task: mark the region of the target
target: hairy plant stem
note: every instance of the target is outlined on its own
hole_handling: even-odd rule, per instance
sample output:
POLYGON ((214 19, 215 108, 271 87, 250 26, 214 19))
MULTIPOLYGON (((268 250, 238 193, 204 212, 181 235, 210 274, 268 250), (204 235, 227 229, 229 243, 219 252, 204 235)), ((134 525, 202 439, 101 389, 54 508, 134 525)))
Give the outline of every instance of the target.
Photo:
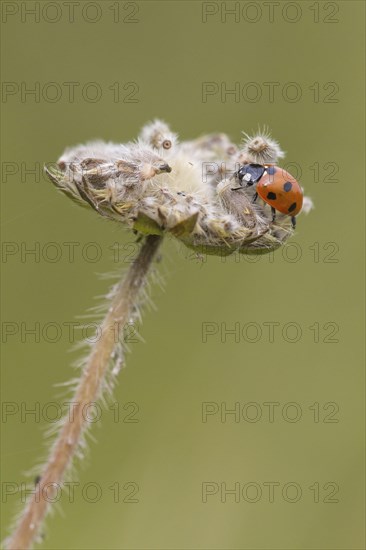
POLYGON ((41 527, 49 508, 52 495, 50 488, 54 487, 56 492, 64 480, 65 473, 72 462, 82 438, 84 430, 88 427, 88 423, 83 414, 84 407, 100 397, 112 354, 116 344, 116 326, 120 329, 118 333, 122 333, 123 328, 128 322, 136 307, 140 292, 157 251, 162 240, 161 236, 149 235, 141 247, 137 257, 131 266, 125 277, 116 287, 110 306, 101 326, 100 336, 95 343, 89 356, 72 400, 74 406, 72 418, 65 418, 59 434, 52 448, 34 492, 21 515, 16 527, 6 544, 7 550, 26 550, 32 547, 38 536, 41 527))

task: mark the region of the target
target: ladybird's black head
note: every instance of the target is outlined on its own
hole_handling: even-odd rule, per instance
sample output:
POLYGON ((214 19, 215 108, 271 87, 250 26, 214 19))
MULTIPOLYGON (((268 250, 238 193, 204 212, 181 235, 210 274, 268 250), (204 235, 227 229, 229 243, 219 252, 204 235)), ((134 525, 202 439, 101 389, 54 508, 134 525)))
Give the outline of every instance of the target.
POLYGON ((263 175, 265 171, 265 167, 261 165, 257 164, 246 164, 241 167, 237 173, 237 176, 242 185, 243 184, 246 183, 247 186, 251 186, 259 181, 263 175))

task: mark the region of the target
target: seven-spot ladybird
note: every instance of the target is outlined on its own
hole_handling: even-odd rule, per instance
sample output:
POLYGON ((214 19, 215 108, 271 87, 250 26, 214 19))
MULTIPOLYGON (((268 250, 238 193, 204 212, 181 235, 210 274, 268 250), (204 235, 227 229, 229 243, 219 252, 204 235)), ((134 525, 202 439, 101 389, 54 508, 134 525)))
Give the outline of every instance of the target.
POLYGON ((291 220, 294 227, 296 222, 295 217, 301 210, 303 201, 303 193, 299 184, 295 178, 285 170, 277 166, 273 165, 245 164, 239 170, 237 174, 241 187, 234 189, 241 189, 245 183, 248 186, 256 185, 253 203, 259 195, 261 199, 272 207, 272 220, 275 221, 275 210, 287 215, 291 216, 291 220))

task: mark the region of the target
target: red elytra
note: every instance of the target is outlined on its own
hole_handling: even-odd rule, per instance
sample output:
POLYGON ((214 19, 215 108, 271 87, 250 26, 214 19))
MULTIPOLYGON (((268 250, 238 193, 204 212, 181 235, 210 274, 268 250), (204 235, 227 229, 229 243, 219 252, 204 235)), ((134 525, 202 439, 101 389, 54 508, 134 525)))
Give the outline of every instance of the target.
POLYGON ((263 200, 281 213, 291 216, 296 216, 301 210, 303 202, 303 193, 299 184, 295 178, 285 170, 277 166, 271 165, 266 165, 266 171, 256 185, 256 191, 263 200))

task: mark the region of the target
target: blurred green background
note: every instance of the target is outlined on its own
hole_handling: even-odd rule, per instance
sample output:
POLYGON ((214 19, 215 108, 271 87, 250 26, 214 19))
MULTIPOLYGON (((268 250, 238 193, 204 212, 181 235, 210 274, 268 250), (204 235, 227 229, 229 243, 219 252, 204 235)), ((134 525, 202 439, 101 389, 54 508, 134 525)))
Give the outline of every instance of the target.
MULTIPOLYGON (((65 323, 75 322, 111 284, 97 275, 127 268, 133 237, 117 224, 103 223, 94 213, 77 207, 60 194, 40 174, 42 163, 56 161, 65 147, 95 138, 123 142, 135 137, 144 123, 157 116, 167 120, 183 139, 221 130, 238 142, 242 130, 249 132, 266 123, 287 153, 286 160, 302 168, 301 182, 316 205, 310 216, 301 216, 290 248, 258 260, 210 258, 202 262, 170 240, 164 243, 160 267, 167 289, 153 288, 152 296, 158 310, 145 312, 141 333, 146 343, 132 341, 126 367, 120 374, 114 408, 103 412, 83 467, 77 466, 75 497, 62 496, 58 513, 48 520, 42 548, 53 549, 359 549, 364 548, 363 469, 364 426, 363 319, 364 115, 363 2, 279 2, 271 12, 268 2, 217 2, 165 1, 116 2, 77 2, 73 17, 63 2, 3 2, 2 68, 5 85, 2 103, 2 233, 3 247, 2 321, 17 334, 3 334, 2 397, 7 411, 2 422, 2 480, 17 484, 29 479, 24 475, 44 454, 43 432, 57 411, 49 404, 65 402, 63 390, 54 386, 75 376, 70 364, 80 355, 72 349, 65 323), (242 96, 214 94, 202 100, 202 87, 206 81, 232 89, 238 81, 242 96), (41 331, 51 323, 62 328, 60 338, 52 329, 38 341, 23 332, 38 323, 41 331), (123 246, 121 266, 115 263, 111 247, 117 242, 123 246), (203 323, 211 323, 217 333, 202 340, 203 323), (237 323, 241 332, 238 338, 223 333, 237 323), (213 414, 202 420, 203 403, 209 403, 213 414), (24 249, 39 247, 39 256, 24 255, 24 249), (68 253, 69 242, 77 243, 73 262, 68 253), (268 335, 270 322, 277 323, 272 343, 268 335), (240 487, 239 500, 224 491, 240 487), (38 4, 39 18, 24 11, 38 4), (36 86, 38 96, 24 95, 24 90, 36 86), (38 407, 38 416, 25 415, 25 409, 38 407), (136 502, 124 502, 137 486, 136 502), (214 494, 202 498, 204 482, 214 494), (239 406, 240 417, 223 413, 239 406), (275 403, 273 422, 269 418, 269 402, 275 403), (302 91, 298 101, 291 101, 295 89, 302 91), (276 82, 272 102, 268 82, 276 82), (225 8, 239 8, 235 15, 225 14, 225 8), (268 482, 277 484, 270 500, 268 482), (57 261, 50 260, 56 250, 63 252, 57 261), (100 251, 96 262, 91 261, 93 250, 100 251), (138 407, 132 422, 125 417, 138 407), (36 176, 25 172, 36 167, 36 176), (74 100, 67 92, 74 86, 74 100), (92 102, 96 90, 101 96, 92 102)), ((4 534, 19 505, 20 496, 3 494, 2 526, 4 534)))

